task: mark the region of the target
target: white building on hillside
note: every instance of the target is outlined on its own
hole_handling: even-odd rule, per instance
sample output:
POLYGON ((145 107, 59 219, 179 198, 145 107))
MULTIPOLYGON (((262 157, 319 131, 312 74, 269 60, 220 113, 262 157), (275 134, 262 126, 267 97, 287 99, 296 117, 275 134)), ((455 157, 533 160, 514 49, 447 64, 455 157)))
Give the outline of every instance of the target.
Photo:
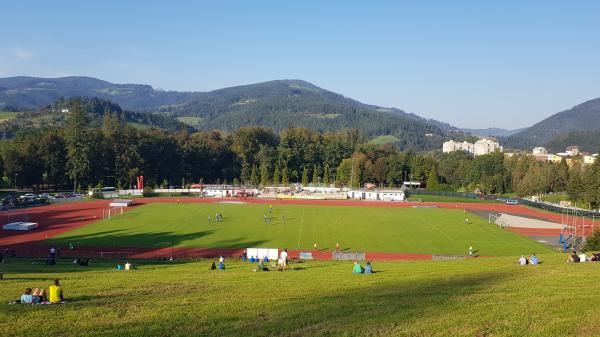
POLYGON ((484 138, 479 140, 474 144, 474 154, 475 156, 480 155, 484 155, 492 153, 497 151, 501 152, 503 151, 503 147, 496 141, 489 139, 484 138))
POLYGON ((466 142, 467 141, 460 142, 456 142, 452 140, 448 141, 443 143, 443 149, 442 149, 444 153, 448 153, 458 151, 463 151, 471 153, 474 153, 474 144, 466 142))
POLYGON ((465 151, 473 154, 476 156, 489 154, 497 151, 502 152, 503 148, 498 142, 487 138, 484 138, 479 140, 474 143, 462 142, 456 142, 452 140, 443 143, 443 152, 448 153, 456 151, 465 151))
POLYGON ((578 156, 580 152, 578 146, 570 146, 568 147, 567 147, 565 152, 570 156, 578 156))
POLYGON ((544 147, 535 147, 532 152, 532 153, 534 156, 541 155, 547 155, 548 153, 546 148, 544 147))

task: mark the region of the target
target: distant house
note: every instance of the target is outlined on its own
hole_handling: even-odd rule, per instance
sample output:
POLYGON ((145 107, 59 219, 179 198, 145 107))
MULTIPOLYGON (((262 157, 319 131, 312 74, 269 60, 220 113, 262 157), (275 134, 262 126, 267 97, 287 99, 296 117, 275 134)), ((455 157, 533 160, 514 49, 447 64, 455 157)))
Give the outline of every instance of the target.
POLYGON ((583 157, 583 164, 586 165, 590 165, 596 162, 598 155, 599 154, 594 154, 592 155, 587 155, 583 157))
POLYGON ((532 153, 534 156, 541 155, 547 155, 548 153, 546 148, 544 147, 535 147, 532 152, 532 153))
POLYGON ((62 108, 61 111, 61 113, 69 113, 69 109, 67 108, 62 108))
POLYGON ((547 159, 549 162, 560 163, 562 161, 563 157, 557 154, 549 154, 547 157, 547 159))
POLYGON ((565 152, 570 156, 578 156, 580 152, 578 146, 570 146, 568 147, 567 147, 565 152))

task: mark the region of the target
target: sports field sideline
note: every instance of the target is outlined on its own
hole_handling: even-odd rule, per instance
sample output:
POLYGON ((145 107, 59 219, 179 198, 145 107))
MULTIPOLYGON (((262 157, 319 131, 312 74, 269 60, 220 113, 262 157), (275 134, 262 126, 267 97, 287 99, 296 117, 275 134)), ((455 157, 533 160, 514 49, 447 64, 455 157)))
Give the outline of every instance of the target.
POLYGON ((550 252, 548 247, 516 234, 499 228, 478 217, 458 209, 360 207, 304 205, 274 205, 270 214, 268 204, 184 203, 152 203, 137 207, 109 220, 101 220, 59 235, 46 241, 47 245, 67 246, 70 242, 79 247, 142 247, 155 248, 168 247, 183 248, 206 247, 227 248, 270 247, 310 250, 316 242, 318 250, 333 250, 338 242, 342 250, 359 251, 464 255, 472 245, 479 255, 492 256, 512 255, 550 252), (215 220, 215 213, 223 213, 223 220, 217 224, 215 220))

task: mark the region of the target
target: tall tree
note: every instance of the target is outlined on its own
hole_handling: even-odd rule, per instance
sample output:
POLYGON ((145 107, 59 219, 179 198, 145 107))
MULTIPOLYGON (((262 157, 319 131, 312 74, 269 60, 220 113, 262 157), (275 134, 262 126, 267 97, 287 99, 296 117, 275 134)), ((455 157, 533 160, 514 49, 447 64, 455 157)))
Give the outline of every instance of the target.
POLYGON ((289 184, 289 177, 288 170, 287 166, 284 166, 281 172, 281 184, 284 186, 288 186, 289 184))
POLYGON ((67 128, 67 162, 68 174, 73 182, 73 190, 75 191, 78 187, 78 180, 89 171, 90 161, 89 155, 91 151, 88 144, 87 133, 87 128, 89 122, 87 112, 83 110, 79 99, 75 99, 72 104, 67 128))
POLYGON ((268 185, 269 183, 269 174, 268 167, 266 163, 262 163, 260 167, 260 185, 263 186, 263 187, 268 185))
POLYGON ((250 180, 251 185, 256 186, 258 186, 259 182, 259 177, 257 167, 255 163, 252 167, 251 175, 250 180))
POLYGON ((308 169, 306 165, 303 170, 302 176, 301 180, 302 186, 308 186, 308 169))
POLYGON ((439 185, 437 171, 435 165, 432 165, 428 175, 427 181, 426 182, 426 186, 428 190, 435 191, 439 189, 439 185))
POLYGON ((279 165, 277 165, 276 164, 275 169, 273 176, 273 185, 275 186, 279 186, 280 182, 280 172, 279 165))
POLYGON ((319 170, 317 165, 314 165, 313 167, 313 171, 312 182, 315 186, 320 183, 319 170))
POLYGON ((331 183, 331 174, 330 169, 328 164, 326 164, 324 168, 323 177, 323 183, 326 185, 324 186, 329 186, 331 183))

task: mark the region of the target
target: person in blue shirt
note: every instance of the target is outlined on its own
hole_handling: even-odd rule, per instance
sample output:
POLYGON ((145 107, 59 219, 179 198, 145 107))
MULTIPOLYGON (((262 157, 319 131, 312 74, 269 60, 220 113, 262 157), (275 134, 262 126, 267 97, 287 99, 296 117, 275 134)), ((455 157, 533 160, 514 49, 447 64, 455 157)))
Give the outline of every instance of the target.
POLYGON ((225 270, 225 267, 224 262, 219 262, 218 267, 219 270, 225 270))
POLYGON ((32 304, 33 302, 32 288, 26 288, 24 293, 22 294, 20 299, 20 303, 25 304, 32 304))
POLYGON ((364 271, 365 274, 369 274, 373 273, 372 267, 370 261, 368 261, 365 266, 364 271))
POLYGON ((537 265, 539 262, 538 257, 534 254, 536 253, 533 253, 530 259, 530 264, 533 265, 537 265))

